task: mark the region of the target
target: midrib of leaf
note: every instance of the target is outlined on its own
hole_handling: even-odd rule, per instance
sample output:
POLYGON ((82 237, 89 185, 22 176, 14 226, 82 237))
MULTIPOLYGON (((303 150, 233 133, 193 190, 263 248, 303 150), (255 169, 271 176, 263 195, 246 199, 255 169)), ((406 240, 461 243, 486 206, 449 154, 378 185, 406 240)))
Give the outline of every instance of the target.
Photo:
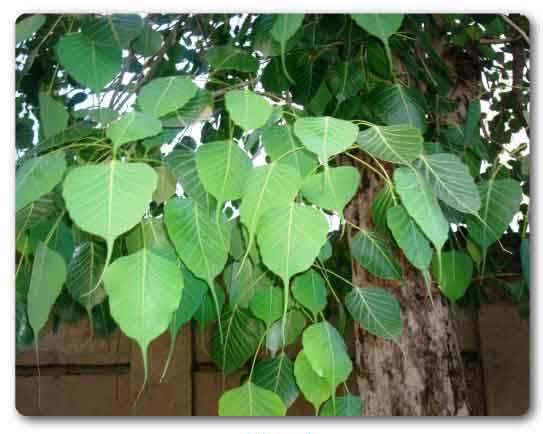
POLYGON ((377 133, 387 148, 388 149, 399 159, 406 164, 411 167, 411 166, 402 156, 397 153, 393 147, 391 147, 388 141, 385 137, 383 133, 381 131, 380 127, 376 126, 372 127, 377 131, 377 133))
POLYGON ((412 125, 414 125, 412 119, 410 110, 409 110, 406 102, 405 99, 403 91, 400 85, 397 85, 397 88, 401 99, 403 104, 410 123, 412 125))
POLYGON ((197 237, 200 250, 205 263, 207 274, 207 280, 212 293, 213 291, 212 284, 213 276, 212 278, 207 256, 205 252, 201 235, 200 228, 199 212, 198 205, 194 205, 193 208, 195 216, 196 230, 197 237))
POLYGON ((286 126, 289 139, 289 141, 291 145, 292 155, 294 155, 294 157, 296 161, 296 165, 300 174, 301 176, 302 174, 302 168, 300 163, 298 154, 295 150, 297 147, 292 134, 291 128, 287 127, 286 126))
MULTIPOLYGON (((217 210, 219 210, 221 205, 223 204, 224 193, 226 186, 227 181, 229 177, 230 168, 231 164, 231 159, 232 147, 235 143, 231 140, 229 140, 228 150, 227 155, 227 159, 225 169, 225 174, 221 190, 221 196, 222 197, 218 198, 221 202, 220 204, 217 204, 217 210)), ((222 237, 222 231, 221 233, 221 239, 222 237)))
POLYGON ((109 176, 109 181, 108 204, 108 209, 107 207, 108 216, 107 235, 108 239, 106 240, 108 245, 108 250, 113 249, 113 240, 111 240, 111 232, 112 216, 113 196, 114 174, 115 164, 115 160, 112 160, 110 165, 109 176))
MULTIPOLYGON (((147 268, 147 251, 144 247, 142 250, 142 271, 140 279, 140 295, 141 299, 140 304, 140 315, 142 323, 142 328, 145 329, 145 310, 144 306, 145 294, 145 288, 147 268)), ((147 343, 146 341, 145 345, 146 347, 147 343)))
POLYGON ((153 113, 156 117, 158 108, 164 97, 169 90, 175 79, 175 77, 171 77, 168 81, 166 88, 164 90, 158 99, 155 105, 155 107, 153 111, 153 113))
POLYGON ((283 355, 279 357, 280 359, 276 377, 274 387, 274 391, 276 394, 279 387, 279 380, 281 372, 284 359, 285 356, 283 355))

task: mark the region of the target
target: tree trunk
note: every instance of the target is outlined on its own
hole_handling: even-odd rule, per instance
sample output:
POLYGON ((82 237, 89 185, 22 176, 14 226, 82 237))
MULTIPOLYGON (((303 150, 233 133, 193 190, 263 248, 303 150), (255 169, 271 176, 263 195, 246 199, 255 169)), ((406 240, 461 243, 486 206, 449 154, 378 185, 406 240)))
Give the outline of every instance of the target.
MULTIPOLYGON (((458 345, 452 312, 448 303, 434 287, 433 292, 434 307, 429 299, 422 275, 408 263, 402 254, 398 252, 397 257, 404 269, 405 282, 380 280, 368 273, 353 260, 353 283, 360 286, 374 284, 391 292, 401 305, 404 328, 399 344, 382 339, 369 334, 356 324, 354 332, 356 356, 357 380, 366 415, 376 416, 407 415, 470 415, 463 364, 458 345)), ((346 211, 346 218, 363 228, 372 228, 371 205, 376 194, 383 187, 374 174, 362 169, 362 186, 346 211)), ((349 242, 358 231, 348 228, 349 242)))

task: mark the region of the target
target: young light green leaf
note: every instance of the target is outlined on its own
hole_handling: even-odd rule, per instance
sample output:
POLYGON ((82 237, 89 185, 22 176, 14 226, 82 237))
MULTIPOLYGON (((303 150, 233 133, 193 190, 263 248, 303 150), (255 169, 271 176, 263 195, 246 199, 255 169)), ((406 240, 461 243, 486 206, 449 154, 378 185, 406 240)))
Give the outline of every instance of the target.
POLYGON ((242 128, 246 131, 259 128, 265 125, 272 112, 272 106, 268 103, 264 97, 248 90, 231 90, 226 93, 225 98, 225 105, 234 123, 242 128))
POLYGON ((367 231, 361 231, 356 234, 351 243, 351 252, 353 257, 358 263, 362 267, 372 274, 380 278, 390 280, 398 280, 402 278, 402 268, 392 255, 390 247, 387 243, 377 232, 367 231))
POLYGON ((56 152, 27 160, 23 164, 16 172, 16 184, 15 197, 16 212, 20 211, 26 206, 39 199, 54 188, 61 180, 66 169, 66 161, 62 152, 56 152))
POLYGON ((478 186, 480 196, 482 199, 482 205, 479 211, 479 219, 475 216, 468 216, 467 221, 469 236, 481 246, 485 249, 499 239, 508 227, 519 208, 522 198, 522 190, 518 181, 511 179, 492 179, 484 182, 478 186))
POLYGON ((356 23, 370 34, 378 38, 386 45, 388 45, 388 40, 393 34, 399 30, 403 21, 404 15, 402 14, 380 14, 372 13, 370 14, 351 14, 351 16, 356 23))
POLYGON ((242 195, 245 183, 249 175, 252 166, 251 161, 248 157, 233 140, 227 141, 218 141, 207 143, 200 147, 196 153, 195 159, 199 177, 206 191, 214 196, 221 206, 225 201, 239 199, 242 195))
POLYGON ((453 302, 455 302, 463 296, 471 281, 473 270, 473 263, 469 255, 459 251, 453 250, 445 252, 441 255, 441 264, 439 264, 439 260, 436 256, 432 263, 432 273, 437 282, 440 289, 447 298, 453 302))
POLYGON ((195 96, 198 89, 196 85, 189 79, 181 76, 173 76, 169 77, 164 77, 156 78, 141 88, 136 102, 143 112, 158 118, 180 109, 191 99, 195 96))
POLYGON ((363 402, 360 397, 349 394, 343 396, 335 397, 335 399, 331 399, 325 403, 320 412, 319 416, 338 416, 342 417, 349 416, 353 417, 362 416, 363 406, 363 402))
POLYGON ((299 391, 294 374, 294 364, 284 353, 275 358, 263 360, 256 364, 253 372, 252 379, 253 383, 261 387, 269 390, 275 393, 280 397, 287 408, 292 405, 299 395, 299 391))
POLYGON ((291 290, 296 300, 301 304, 312 312, 315 317, 323 310, 327 303, 327 290, 323 279, 320 274, 313 270, 309 270, 293 278, 291 290))
POLYGON ((295 123, 294 128, 294 132, 304 146, 317 155, 322 162, 327 162, 330 157, 343 152, 349 148, 356 140, 358 132, 358 128, 351 122, 329 117, 308 117, 306 118, 299 118, 295 123))
POLYGON ((34 14, 21 20, 16 23, 16 28, 15 32, 16 36, 16 44, 25 40, 29 38, 40 29, 46 20, 46 16, 41 14, 34 14))
POLYGON ((38 335, 48 319, 51 308, 60 294, 63 285, 66 279, 66 266, 62 257, 56 252, 48 248, 46 244, 40 242, 37 247, 34 256, 34 260, 27 297, 27 309, 29 322, 37 341, 38 335))
POLYGON ((117 76, 121 69, 122 52, 120 48, 113 46, 109 46, 99 45, 82 33, 72 33, 62 37, 56 47, 57 55, 60 62, 71 76, 80 83, 95 92, 99 92, 111 81, 117 76))
POLYGON ((338 385, 346 381, 352 370, 352 363, 347 352, 347 348, 342 336, 339 333, 328 321, 323 321, 309 326, 304 332, 302 337, 304 353, 311 366, 317 375, 324 378, 331 388, 330 392, 332 393, 338 385))
POLYGON ((41 91, 39 94, 40 121, 41 131, 44 138, 48 138, 57 134, 64 130, 67 127, 69 115, 63 104, 57 101, 46 93, 41 91))
POLYGON ((415 166, 421 171, 429 184, 432 186, 438 198, 453 208, 463 213, 476 214, 481 206, 481 202, 478 190, 468 169, 456 155, 447 153, 439 153, 426 156, 421 154, 415 166))
POLYGON ((358 134, 357 143, 362 150, 379 159, 395 163, 407 164, 419 156, 423 151, 423 138, 418 129, 410 125, 377 126, 375 125, 363 131, 358 134))
POLYGON ((420 173, 413 168, 405 167, 399 167, 394 172, 394 181, 396 189, 407 211, 439 252, 448 238, 449 225, 443 214, 436 197, 431 187, 420 173))
POLYGON ((283 312, 283 291, 279 288, 273 286, 269 287, 261 287, 255 293, 250 302, 250 309, 253 315, 265 322, 268 327, 282 316, 283 312))
POLYGON ((332 393, 332 389, 328 382, 314 371, 303 349, 298 354, 294 366, 294 374, 299 388, 306 399, 318 410, 322 403, 329 399, 332 393))
POLYGON ((412 265, 422 271, 427 270, 432 258, 432 251, 427 239, 414 221, 409 215, 403 206, 399 205, 387 209, 387 224, 392 233, 396 242, 412 265))
POLYGON ((130 142, 139 140, 159 134, 162 130, 162 126, 159 120, 149 114, 133 111, 124 115, 110 126, 106 131, 107 137, 111 139, 114 149, 116 149, 122 145, 130 142))
POLYGON ((264 264, 273 272, 282 278, 285 288, 287 288, 290 277, 309 268, 319 253, 327 238, 328 226, 327 220, 320 212, 313 208, 303 206, 295 203, 289 205, 271 208, 262 214, 257 230, 257 239, 264 264))
POLYGON ((257 386, 249 381, 237 388, 229 390, 222 395, 219 401, 219 416, 284 416, 286 412, 286 408, 280 397, 275 393, 267 389, 257 386))
POLYGON ((396 340, 400 338, 403 328, 400 306, 396 299, 389 293, 383 289, 376 287, 369 286, 364 288, 355 287, 352 291, 347 294, 345 298, 345 304, 352 317, 368 332, 384 339, 396 340))
POLYGON ((354 197, 360 183, 360 174, 356 168, 349 166, 344 166, 329 169, 306 178, 302 186, 302 192, 305 198, 314 204, 320 207, 328 210, 337 212, 342 220, 343 218, 343 211, 348 202, 354 197))
POLYGON ((150 202, 157 183, 157 175, 151 167, 142 163, 127 163, 113 160, 108 163, 96 165, 88 165, 77 167, 69 172, 63 184, 63 196, 71 218, 79 227, 85 231, 103 238, 107 243, 110 254, 114 240, 120 235, 135 226, 141 219, 150 202))

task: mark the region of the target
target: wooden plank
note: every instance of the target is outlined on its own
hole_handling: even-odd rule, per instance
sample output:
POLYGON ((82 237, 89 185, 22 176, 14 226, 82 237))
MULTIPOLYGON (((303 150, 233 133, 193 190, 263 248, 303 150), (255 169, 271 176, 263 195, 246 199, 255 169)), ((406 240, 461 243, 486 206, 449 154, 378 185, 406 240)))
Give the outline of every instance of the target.
POLYGON ((244 372, 240 372, 226 377, 224 387, 223 382, 222 373, 213 368, 201 367, 201 370, 193 372, 193 382, 194 386, 193 401, 193 416, 218 416, 218 402, 223 392, 229 389, 239 386, 244 372))
POLYGON ((485 389, 487 416, 516 416, 523 415, 528 411, 530 403, 530 377, 529 326, 528 322, 519 317, 516 306, 506 305, 487 305, 482 307, 479 313, 479 321, 485 389))
MULTIPOLYGON (((60 324, 58 330, 54 334, 50 321, 40 335, 39 344, 39 351, 40 365, 65 365, 69 364, 92 365, 113 365, 129 363, 131 358, 130 341, 118 330, 107 338, 95 337, 89 341, 90 333, 88 320, 85 318, 76 324, 60 324)), ((36 366, 35 350, 32 348, 16 356, 16 365, 36 366)))
POLYGON ((132 406, 142 385, 144 374, 141 352, 137 344, 132 343, 132 354, 130 374, 130 411, 132 415, 169 416, 191 416, 192 408, 192 342, 190 326, 184 326, 178 335, 173 357, 166 375, 161 383, 160 379, 170 346, 170 337, 168 331, 151 344, 148 353, 148 360, 149 376, 148 383, 135 406, 132 406))

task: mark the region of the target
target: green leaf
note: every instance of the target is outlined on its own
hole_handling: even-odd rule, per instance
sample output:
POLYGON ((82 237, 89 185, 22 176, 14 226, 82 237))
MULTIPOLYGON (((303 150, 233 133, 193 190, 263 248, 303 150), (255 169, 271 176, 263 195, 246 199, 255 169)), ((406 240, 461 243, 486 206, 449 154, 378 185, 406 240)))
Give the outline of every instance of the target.
POLYGON ((148 57, 153 55, 159 51, 163 43, 163 38, 161 33, 155 30, 149 25, 144 27, 143 31, 132 43, 132 47, 135 52, 145 57, 148 57))
POLYGON ((46 16, 39 14, 34 14, 30 16, 21 20, 16 23, 16 28, 15 32, 16 40, 16 44, 21 42, 31 37, 35 33, 42 27, 46 20, 46 16))
POLYGON ((242 195, 245 183, 250 173, 252 166, 251 161, 249 158, 233 140, 226 141, 218 141, 207 143, 200 147, 196 153, 195 159, 199 177, 206 191, 213 195, 221 206, 225 201, 239 199, 242 195))
POLYGON ((348 354, 346 345, 342 337, 337 330, 328 321, 323 321, 308 327, 303 334, 303 349, 306 356, 313 369, 319 376, 324 378, 331 387, 330 392, 333 392, 338 385, 346 381, 352 370, 352 363, 348 354))
POLYGON ((372 219, 375 226, 383 232, 386 232, 387 228, 387 223, 386 218, 388 210, 395 205, 395 198, 393 190, 387 183, 377 194, 374 198, 372 205, 371 211, 372 215, 372 219))
POLYGON ((74 116, 81 118, 81 119, 87 117, 93 121, 100 124, 107 125, 114 121, 117 118, 118 114, 116 111, 107 107, 100 107, 102 108, 90 109, 85 109, 79 110, 74 113, 74 116))
POLYGON ((121 48, 128 48, 130 42, 142 32, 144 27, 142 18, 136 14, 114 14, 104 16, 100 18, 90 20, 82 26, 82 32, 97 45, 101 46, 121 48))
POLYGON ((182 262, 180 265, 183 276, 184 288, 183 288, 181 300, 177 309, 174 313, 172 319, 170 326, 170 332, 172 336, 176 336, 182 326, 190 320, 201 305, 204 297, 208 290, 208 286, 204 281, 197 278, 194 275, 182 262))
POLYGON ((157 186, 155 191, 153 194, 153 199, 157 204, 161 204, 174 195, 175 195, 176 191, 177 180, 174 174, 170 170, 167 166, 159 166, 155 168, 158 178, 157 186))
POLYGON ((49 193, 42 196, 16 212, 16 242, 20 236, 26 231, 46 221, 56 209, 54 202, 53 193, 49 193))
POLYGON ((34 256, 34 260, 27 298, 27 308, 29 322, 36 338, 47 321, 51 308, 60 294, 63 285, 66 279, 66 266, 62 257, 56 251, 49 249, 45 243, 39 243, 34 256))
POLYGON ((182 133, 182 129, 178 128, 167 128, 162 130, 162 132, 154 136, 146 138, 142 141, 142 145, 147 152, 148 152, 160 147, 165 144, 169 144, 174 141, 177 142, 177 140, 175 140, 180 133, 182 133))
POLYGON ((142 112, 149 114, 155 117, 161 117, 182 108, 186 104, 195 96, 198 89, 196 85, 189 79, 181 76, 172 76, 170 77, 163 77, 155 79, 143 86, 138 95, 137 102, 142 112))
POLYGON ((387 223, 397 244, 402 250, 406 257, 412 265, 422 271, 427 270, 432 258, 432 251, 428 241, 420 229, 407 212, 403 206, 399 205, 388 209, 387 214, 387 223))
POLYGON ((403 328, 400 306, 396 299, 389 293, 383 289, 377 287, 369 286, 364 288, 355 287, 352 291, 347 294, 345 298, 345 304, 352 317, 368 332, 384 339, 396 340, 400 338, 403 328))
POLYGON ((293 36, 301 25, 304 18, 304 14, 294 14, 290 13, 288 14, 277 14, 275 18, 274 23, 270 31, 271 36, 278 42, 283 45, 285 45, 289 39, 293 36))
POLYGON ((479 211, 479 218, 472 216, 468 216, 467 223, 469 236, 483 248, 487 248, 501 237, 508 227, 519 208, 522 198, 522 189, 518 181, 511 179, 495 179, 493 178, 482 183, 478 187, 480 196, 482 200, 482 205, 479 211))
POLYGON ((119 258, 109 265, 104 275, 104 283, 109 299, 111 314, 124 333, 137 342, 141 350, 144 364, 144 380, 141 392, 147 381, 147 351, 149 343, 160 335, 168 328, 174 312, 178 307, 181 299, 183 286, 183 275, 175 263, 147 249, 142 249, 136 253, 119 258))
POLYGON ((196 122, 209 119, 213 112, 213 98, 212 93, 206 90, 198 89, 194 97, 193 97, 181 108, 172 114, 165 116, 162 120, 163 127, 170 128, 187 127, 196 122))
POLYGON ((133 111, 124 115, 109 127, 106 132, 107 137, 110 138, 113 144, 113 148, 116 149, 120 146, 127 143, 139 140, 159 134, 162 130, 162 126, 159 120, 149 114, 133 111))
POLYGON ((255 74, 257 72, 259 64, 256 58, 251 56, 249 53, 231 46, 215 46, 205 51, 204 56, 205 60, 209 63, 210 67, 216 72, 222 70, 233 70, 255 74))
POLYGON ((304 146, 316 154, 323 163, 326 163, 330 157, 346 151, 356 140, 358 132, 358 128, 350 122, 330 117, 309 117, 305 118, 299 118, 295 123, 294 128, 294 132, 304 146))
POLYGON ((349 416, 353 417, 362 416, 363 403, 360 397, 349 394, 337 397, 326 402, 322 408, 319 415, 322 416, 341 416, 339 417, 349 416))
POLYGON ((250 309, 254 316, 265 322, 267 326, 269 326, 283 315, 283 291, 279 288, 272 286, 268 287, 263 287, 256 291, 250 302, 250 309))
POLYGON ((225 296, 223 291, 219 288, 213 294, 210 288, 205 293, 200 306, 194 315, 194 319, 198 322, 202 333, 206 326, 214 321, 218 318, 217 312, 221 312, 224 305, 225 300, 225 296), (217 300, 217 304, 216 306, 213 297, 216 296, 217 300))
POLYGON ((221 338, 220 329, 222 328, 216 327, 211 338, 211 356, 216 363, 226 375, 233 373, 244 365, 253 356, 257 349, 260 341, 265 332, 264 324, 259 320, 253 317, 246 308, 235 307, 224 312, 221 317, 220 321, 225 338, 221 338))
POLYGON ((295 342, 301 334, 306 325, 306 316, 299 310, 289 310, 286 317, 286 321, 280 320, 276 322, 269 328, 266 340, 266 346, 273 356, 277 353, 278 350, 295 342), (285 325, 285 338, 283 341, 283 322, 285 325))
POLYGON ((110 335, 117 329, 117 325, 114 319, 112 318, 109 306, 109 302, 107 297, 104 302, 99 305, 95 306, 92 311, 93 322, 95 335, 102 337, 106 337, 110 335))
POLYGON ((86 241, 76 247, 71 260, 68 266, 68 273, 66 281, 66 286, 70 294, 87 312, 91 320, 93 307, 103 302, 106 296, 103 286, 99 284, 106 262, 107 254, 106 249, 102 245, 92 241, 86 241), (98 286, 97 290, 92 291, 98 286))
POLYGON ((120 235, 135 226, 141 219, 151 200, 152 194, 156 187, 157 177, 153 169, 148 165, 141 163, 127 163, 113 160, 108 163, 96 165, 88 165, 77 167, 69 172, 63 184, 63 196, 71 218, 79 227, 85 231, 103 238, 106 242, 110 254, 115 239, 120 235))
POLYGON ((294 374, 294 363, 284 354, 274 358, 261 361, 255 365, 252 377, 253 383, 258 386, 269 390, 275 393, 280 397, 287 408, 291 406, 296 400, 299 394, 299 391, 294 374))
POLYGON ((57 55, 60 62, 71 76, 80 83, 95 92, 99 92, 110 82, 114 79, 121 70, 122 56, 121 49, 117 47, 111 46, 98 45, 82 33, 72 33, 62 37, 56 47, 57 55))
POLYGON ((406 164, 412 161, 420 155, 423 151, 423 138, 418 129, 409 125, 395 125, 393 126, 373 126, 359 133, 357 140, 358 144, 362 150, 379 159, 395 163, 406 164))
POLYGON ((295 168, 289 165, 282 163, 273 162, 267 165, 252 168, 246 182, 239 211, 240 213, 240 221, 244 224, 248 231, 248 243, 247 250, 249 250, 252 246, 258 224, 264 212, 271 208, 290 204, 294 199, 299 191, 302 181, 295 168))
POLYGON ((463 142, 464 148, 469 147, 472 143, 477 131, 477 138, 479 135, 478 131, 479 129, 479 123, 481 116, 481 107, 480 100, 473 100, 469 102, 464 129, 463 142))
POLYGON ((376 232, 368 231, 359 231, 353 239, 351 243, 351 251, 352 255, 357 262, 370 273, 380 278, 390 280, 401 280, 403 271, 401 267, 392 255, 390 247, 386 241, 376 232))
POLYGON ((158 250, 165 250, 172 247, 172 246, 167 234, 163 218, 154 218, 145 218, 125 236, 125 241, 128 254, 134 253, 143 248, 158 250))
POLYGON ((268 272, 259 265, 253 266, 251 260, 244 263, 238 262, 233 262, 226 267, 223 273, 223 280, 226 285, 229 298, 229 304, 233 306, 238 305, 247 308, 256 291, 262 288, 269 289, 273 284, 268 272))
POLYGON ((521 262, 522 274, 524 280, 529 288, 530 282, 530 242, 528 238, 524 238, 521 242, 520 251, 521 262))
POLYGON ((230 233, 221 222, 215 222, 207 209, 189 199, 175 198, 167 202, 165 208, 165 223, 170 237, 182 261, 196 277, 203 279, 213 290, 213 282, 216 276, 222 272, 227 261, 230 241, 230 233))
POLYGON ((370 34, 378 38, 386 45, 388 45, 388 40, 393 34, 399 30, 403 21, 404 15, 402 14, 380 14, 372 13, 370 14, 351 14, 351 16, 356 23, 370 34))
POLYGON ((393 85, 383 85, 376 88, 372 93, 370 97, 370 103, 375 114, 387 125, 410 125, 420 130, 423 135, 426 132, 427 126, 425 115, 425 111, 420 101, 416 98, 413 90, 405 88, 398 83, 393 85))
POLYGON ((69 115, 63 104, 57 101, 46 93, 40 91, 39 96, 40 120, 41 130, 44 138, 48 138, 57 134, 64 130, 67 127, 69 115))
POLYGON ((297 169, 302 179, 312 172, 317 167, 318 163, 317 158, 311 152, 304 148, 299 141, 293 134, 290 126, 275 125, 264 129, 262 136, 262 141, 266 152, 272 161, 279 161, 283 164, 291 165, 297 169))
POLYGON ((257 231, 257 239, 264 264, 273 272, 282 278, 284 284, 284 288, 288 288, 288 284, 290 277, 309 268, 319 253, 327 238, 328 223, 325 217, 316 209, 293 203, 289 205, 268 209, 262 216, 257 231))
POLYGON ((56 152, 39 157, 36 157, 25 161, 21 167, 16 171, 16 199, 15 197, 16 212, 50 192, 61 180, 66 169, 66 161, 62 152, 56 152))
POLYGON ((445 252, 441 255, 441 264, 439 264, 439 260, 437 256, 432 262, 432 274, 444 295, 450 300, 454 302, 463 296, 471 281, 473 270, 473 263, 470 257, 462 252, 453 250, 445 252))
POLYGON ((404 167, 399 167, 394 172, 394 184, 403 204, 407 211, 439 252, 448 238, 449 225, 443 214, 436 197, 431 187, 421 174, 412 168, 404 167))
POLYGON ((264 126, 272 113, 272 107, 263 96, 247 90, 231 90, 226 93, 225 98, 225 105, 234 123, 242 128, 246 131, 255 129, 264 126))
POLYGON ((439 153, 427 156, 423 155, 419 156, 416 166, 423 174, 427 181, 433 188, 438 198, 453 208, 463 213, 476 214, 481 206, 481 201, 478 190, 468 169, 456 155, 445 153, 439 153))
POLYGON ((277 394, 247 381, 245 384, 237 388, 229 390, 222 395, 219 401, 219 416, 284 416, 286 412, 286 408, 281 399, 277 394))
POLYGON ((293 295, 297 301, 312 312, 315 317, 324 309, 327 303, 327 290, 323 279, 320 274, 313 270, 309 270, 293 278, 292 284, 291 288, 293 295))
POLYGON ((332 390, 328 382, 314 371, 308 359, 303 350, 299 352, 294 365, 294 373, 297 384, 305 398, 318 410, 323 402, 330 398, 332 390))
POLYGON ((329 169, 306 178, 302 186, 302 192, 305 198, 315 205, 328 210, 337 212, 341 219, 343 219, 343 210, 347 204, 354 196, 360 184, 360 174, 356 168, 349 166, 344 166, 329 169))
POLYGON ((361 89, 364 83, 364 76, 362 66, 360 62, 350 61, 352 62, 342 62, 332 66, 328 72, 328 81, 331 91, 336 97, 339 102, 341 102, 357 94, 361 89))

